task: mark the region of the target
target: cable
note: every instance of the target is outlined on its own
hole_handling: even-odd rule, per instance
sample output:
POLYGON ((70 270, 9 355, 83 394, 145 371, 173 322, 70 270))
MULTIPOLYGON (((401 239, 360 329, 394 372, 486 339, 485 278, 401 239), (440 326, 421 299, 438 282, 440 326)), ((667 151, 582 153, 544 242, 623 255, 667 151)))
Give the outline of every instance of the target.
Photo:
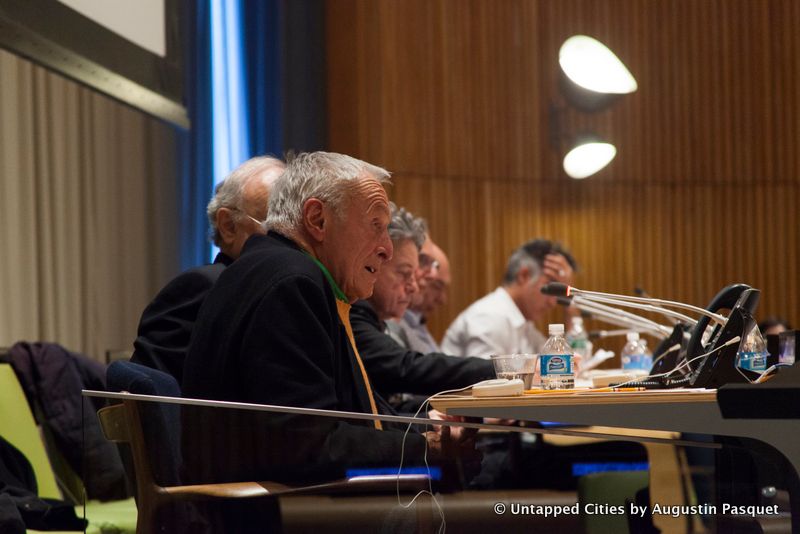
POLYGON ((681 346, 680 344, 675 344, 669 348, 656 358, 652 363, 651 368, 654 368, 657 363, 666 356, 671 353, 677 350, 680 350, 681 346))
POLYGON ((741 375, 751 384, 758 384, 763 382, 776 370, 781 367, 791 367, 793 364, 783 363, 779 363, 771 366, 764 371, 759 374, 758 378, 752 380, 747 376, 743 373, 739 366, 735 366, 740 375, 741 375))
MULTIPOLYGON (((396 493, 398 505, 406 509, 410 508, 420 496, 426 494, 430 495, 433 501, 436 506, 442 521, 438 530, 438 534, 444 534, 446 530, 446 519, 442 508, 433 492, 432 481, 428 459, 428 443, 426 438, 423 458, 429 478, 429 486, 428 490, 421 490, 406 504, 402 503, 400 496, 400 477, 403 465, 406 439, 414 423, 410 422, 405 430, 401 446, 401 452, 396 489, 396 493)), ((445 394, 462 392, 470 389, 472 385, 461 388, 442 391, 434 394, 427 398, 420 406, 412 418, 417 418, 422 411, 428 407, 430 402, 435 398, 445 394)))
POLYGON ((689 360, 686 360, 670 371, 663 373, 645 376, 640 379, 633 379, 617 384, 612 387, 621 387, 633 383, 645 382, 646 381, 653 378, 667 377, 676 372, 683 367, 701 358, 709 356, 714 353, 741 340, 741 336, 736 336, 725 343, 705 353, 699 355, 689 360))

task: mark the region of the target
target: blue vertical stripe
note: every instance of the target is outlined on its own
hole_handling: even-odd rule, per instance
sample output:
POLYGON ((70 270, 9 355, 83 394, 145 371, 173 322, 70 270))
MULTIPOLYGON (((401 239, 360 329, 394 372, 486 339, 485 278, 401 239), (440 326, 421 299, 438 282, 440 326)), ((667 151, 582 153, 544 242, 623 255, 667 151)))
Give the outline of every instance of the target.
MULTIPOLYGON (((204 210, 213 192, 213 187, 233 169, 254 155, 270 154, 281 157, 283 150, 283 4, 282 0, 209 0, 189 3, 195 12, 190 58, 186 81, 188 105, 192 124, 191 131, 181 137, 183 154, 187 161, 181 179, 181 264, 184 269, 208 261, 209 256, 208 227, 204 210)), ((210 257, 216 253, 213 246, 210 257)))
MULTIPOLYGON (((212 110, 212 132, 214 184, 219 183, 232 170, 252 156, 250 149, 247 101, 244 63, 246 59, 244 53, 242 23, 242 4, 240 0, 211 0, 211 34, 212 110)), ((213 245, 210 252, 212 259, 217 251, 213 245)))

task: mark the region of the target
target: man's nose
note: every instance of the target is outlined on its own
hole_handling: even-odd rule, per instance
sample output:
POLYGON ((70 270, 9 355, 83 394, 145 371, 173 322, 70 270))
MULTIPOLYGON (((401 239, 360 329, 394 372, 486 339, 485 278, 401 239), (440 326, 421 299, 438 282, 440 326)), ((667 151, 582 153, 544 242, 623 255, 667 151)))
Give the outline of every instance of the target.
POLYGON ((377 252, 378 257, 384 262, 388 261, 392 258, 393 254, 393 244, 387 232, 384 236, 378 247, 377 252))
POLYGON ((406 292, 410 295, 415 293, 419 291, 419 286, 415 276, 414 278, 413 275, 409 280, 406 285, 406 292))

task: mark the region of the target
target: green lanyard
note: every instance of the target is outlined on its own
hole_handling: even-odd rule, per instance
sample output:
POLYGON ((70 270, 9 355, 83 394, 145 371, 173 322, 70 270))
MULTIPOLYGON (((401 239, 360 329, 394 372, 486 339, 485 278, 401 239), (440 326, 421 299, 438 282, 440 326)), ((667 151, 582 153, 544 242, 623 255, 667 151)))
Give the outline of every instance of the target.
POLYGON ((307 252, 306 252, 311 259, 319 266, 328 282, 329 282, 336 298, 336 299, 348 304, 350 303, 346 296, 343 292, 339 287, 326 267, 316 258, 307 252))

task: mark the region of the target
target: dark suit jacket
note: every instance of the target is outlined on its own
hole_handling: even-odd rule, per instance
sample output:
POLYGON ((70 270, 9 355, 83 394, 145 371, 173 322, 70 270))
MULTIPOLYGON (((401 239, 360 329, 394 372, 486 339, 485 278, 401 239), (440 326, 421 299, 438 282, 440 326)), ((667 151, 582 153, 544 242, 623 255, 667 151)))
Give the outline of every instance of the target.
POLYGON ((383 332, 385 325, 378 317, 371 304, 366 301, 359 301, 351 308, 351 321, 358 349, 366 368, 374 389, 384 396, 396 393, 410 393, 424 395, 430 395, 443 390, 462 388, 485 379, 495 378, 494 368, 490 360, 470 357, 459 357, 436 353, 425 354, 407 349, 383 332))
MULTIPOLYGON (((183 396, 277 405, 360 412, 370 412, 367 390, 337 312, 334 294, 319 267, 289 239, 272 232, 266 236, 253 236, 246 243, 239 259, 224 271, 203 304, 194 332, 183 375, 183 396)), ((209 417, 199 416, 190 424, 197 440, 215 439, 220 433, 246 428, 246 432, 233 437, 198 467, 211 467, 213 479, 232 480, 256 476, 280 480, 320 478, 339 475, 346 466, 374 464, 396 466, 399 462, 403 437, 401 431, 376 431, 372 422, 318 417, 263 414, 260 421, 216 423, 209 428, 209 417)), ((425 438, 417 434, 410 434, 406 446, 406 460, 420 461, 425 438)))
POLYGON ((234 260, 220 252, 216 257, 214 263, 190 269, 180 274, 168 283, 145 309, 140 320, 131 361, 172 374, 180 384, 184 362, 195 323, 201 306, 207 295, 222 272, 234 260))

